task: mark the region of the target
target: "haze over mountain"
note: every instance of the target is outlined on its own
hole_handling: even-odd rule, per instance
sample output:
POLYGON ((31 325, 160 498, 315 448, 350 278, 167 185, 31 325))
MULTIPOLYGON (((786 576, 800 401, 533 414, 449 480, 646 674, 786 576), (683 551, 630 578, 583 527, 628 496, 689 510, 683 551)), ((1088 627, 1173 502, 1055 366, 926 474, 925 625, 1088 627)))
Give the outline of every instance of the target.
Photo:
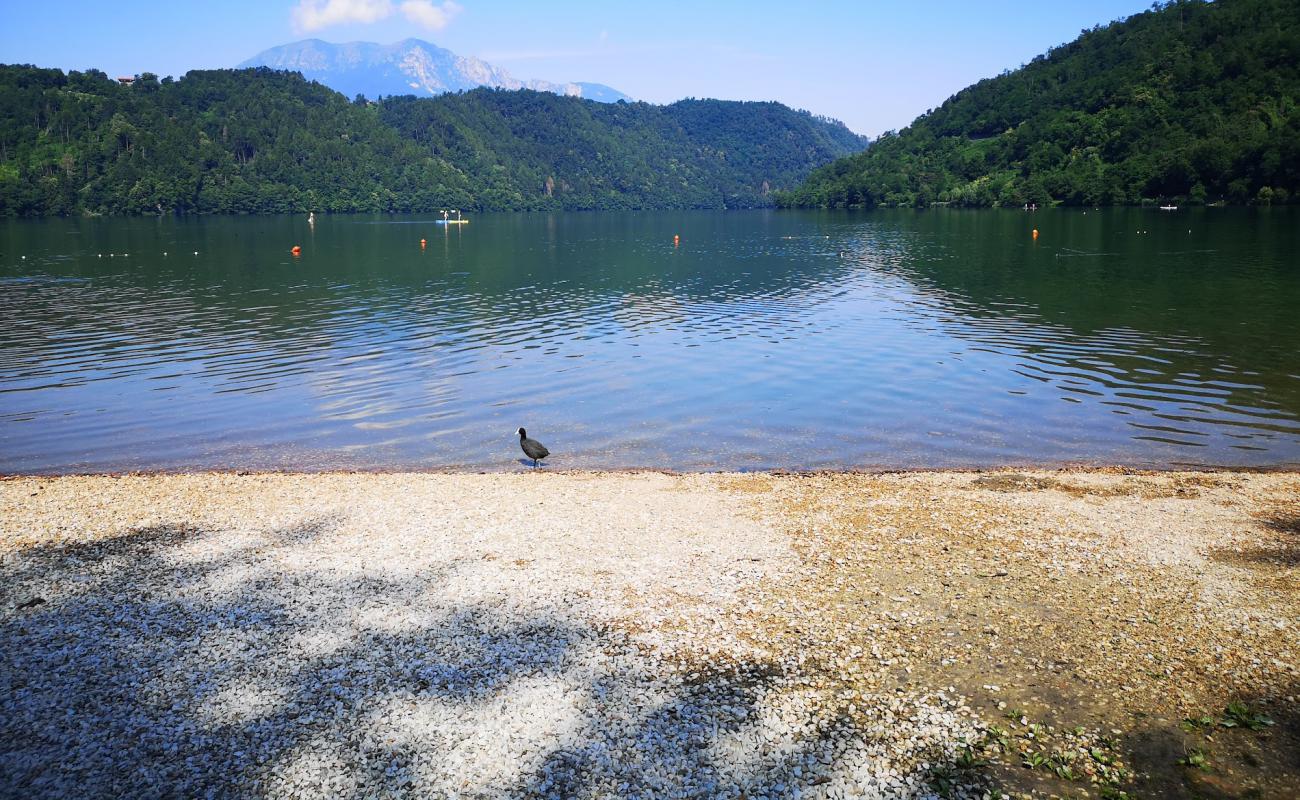
POLYGON ((510 89, 529 89, 605 102, 632 100, 626 95, 604 84, 585 82, 554 83, 549 81, 517 79, 504 69, 474 57, 464 57, 425 41, 410 38, 388 45, 366 42, 335 44, 316 39, 304 40, 268 49, 239 64, 241 68, 262 66, 298 72, 350 97, 360 94, 370 99, 403 95, 430 96, 482 87, 510 89))

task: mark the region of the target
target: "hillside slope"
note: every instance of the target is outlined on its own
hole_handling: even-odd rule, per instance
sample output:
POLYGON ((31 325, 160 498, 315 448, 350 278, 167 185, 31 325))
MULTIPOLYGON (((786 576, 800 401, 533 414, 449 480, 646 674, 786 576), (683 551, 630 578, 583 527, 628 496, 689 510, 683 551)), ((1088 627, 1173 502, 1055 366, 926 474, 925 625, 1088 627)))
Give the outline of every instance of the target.
POLYGON ((444 208, 523 210, 746 207, 771 205, 770 190, 794 187, 814 168, 862 148, 866 142, 842 125, 772 103, 689 101, 663 107, 640 103, 607 104, 531 91, 478 90, 430 98, 394 97, 379 103, 358 103, 297 74, 266 69, 193 71, 177 82, 148 75, 125 87, 98 71, 78 72, 11 66, 0 68, 0 215, 187 213, 273 213, 315 211, 426 211, 444 208))
POLYGON ((1055 201, 1071 204, 1126 204, 1155 199, 1183 202, 1284 202, 1300 193, 1300 3, 1295 0, 1178 0, 1108 26, 1095 28, 1017 70, 969 86, 898 133, 883 136, 865 152, 816 171, 801 188, 778 198, 781 204, 795 206, 925 205, 936 202, 981 206, 1055 201))
POLYGON ((483 190, 475 197, 478 204, 491 208, 562 207, 584 209, 669 208, 733 208, 772 205, 771 190, 796 186, 812 169, 865 146, 866 141, 838 123, 818 119, 778 104, 690 99, 666 106, 585 102, 546 93, 478 90, 429 100, 406 97, 388 98, 379 105, 380 119, 423 148, 423 155, 459 166, 480 180, 483 190))

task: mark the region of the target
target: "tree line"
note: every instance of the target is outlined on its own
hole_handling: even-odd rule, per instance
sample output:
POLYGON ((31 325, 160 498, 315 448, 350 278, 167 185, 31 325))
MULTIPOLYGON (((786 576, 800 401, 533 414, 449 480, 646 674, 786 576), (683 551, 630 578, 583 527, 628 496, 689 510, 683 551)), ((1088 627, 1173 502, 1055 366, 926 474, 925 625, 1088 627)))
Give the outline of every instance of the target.
POLYGON ((478 210, 552 210, 755 207, 772 205, 775 191, 795 187, 814 169, 867 144, 843 125, 777 104, 691 99, 665 106, 636 103, 604 104, 542 92, 483 89, 434 97, 348 98, 300 75, 265 68, 192 71, 179 80, 143 72, 127 86, 94 69, 82 72, 14 65, 0 67, 0 216, 148 214, 333 212, 419 212, 451 207, 478 210))
POLYGON ((1100 205, 1154 203, 1280 203, 1300 201, 1300 5, 1294 0, 1174 0, 1109 26, 1096 27, 1017 70, 971 85, 902 130, 881 136, 866 151, 816 170, 802 186, 778 197, 785 206, 855 207, 945 204, 976 206, 1039 204, 1100 205))

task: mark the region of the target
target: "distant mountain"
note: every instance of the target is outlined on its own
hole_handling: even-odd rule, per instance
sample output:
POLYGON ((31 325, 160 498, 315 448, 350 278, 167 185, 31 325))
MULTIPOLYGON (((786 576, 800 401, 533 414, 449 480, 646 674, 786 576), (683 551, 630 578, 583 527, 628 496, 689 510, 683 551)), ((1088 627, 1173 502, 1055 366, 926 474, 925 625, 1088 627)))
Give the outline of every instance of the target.
POLYGON ((778 199, 784 205, 821 206, 927 205, 935 202, 977 206, 1059 203, 1074 205, 1218 202, 1273 204, 1300 200, 1300 3, 1295 0, 1173 0, 1119 22, 1085 31, 1078 39, 1038 57, 1024 67, 967 87, 898 133, 881 137, 866 151, 818 170, 797 190, 778 199))
POLYGON ((510 89, 529 89, 605 102, 631 101, 630 97, 610 87, 596 83, 556 83, 540 80, 520 80, 501 68, 475 57, 463 57, 425 41, 412 38, 388 45, 365 42, 333 44, 315 38, 268 49, 238 65, 242 68, 264 66, 281 70, 296 71, 350 97, 360 94, 370 99, 403 95, 430 96, 482 87, 510 89))

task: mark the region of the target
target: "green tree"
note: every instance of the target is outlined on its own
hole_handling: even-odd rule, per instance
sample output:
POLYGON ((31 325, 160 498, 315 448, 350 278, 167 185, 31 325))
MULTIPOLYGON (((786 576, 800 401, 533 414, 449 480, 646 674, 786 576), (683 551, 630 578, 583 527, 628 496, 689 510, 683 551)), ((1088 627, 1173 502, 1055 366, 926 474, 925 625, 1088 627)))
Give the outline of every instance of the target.
POLYGON ((1267 186, 1272 202, 1294 197, 1300 186, 1300 19, 1295 0, 1173 0, 1109 26, 1094 28, 1015 71, 967 87, 896 134, 884 135, 864 152, 815 171, 803 185, 778 197, 779 204, 795 206, 854 205, 850 198, 872 197, 875 202, 905 204, 940 197, 971 206, 1034 198, 1069 204, 1134 203, 1153 197, 1227 198, 1236 204, 1251 201, 1267 186), (1002 178, 1010 173, 1021 179, 1009 185, 1002 178), (1002 188, 987 191, 986 179, 1002 188))
POLYGON ((65 73, 26 66, 0 66, 0 215, 428 211, 446 207, 507 210, 732 207, 772 205, 772 190, 793 188, 815 168, 863 147, 867 142, 837 123, 776 104, 689 100, 663 107, 641 103, 603 104, 539 92, 480 90, 431 98, 387 98, 378 103, 352 101, 297 74, 263 69, 194 71, 175 81, 144 73, 128 87, 97 71, 65 73))

